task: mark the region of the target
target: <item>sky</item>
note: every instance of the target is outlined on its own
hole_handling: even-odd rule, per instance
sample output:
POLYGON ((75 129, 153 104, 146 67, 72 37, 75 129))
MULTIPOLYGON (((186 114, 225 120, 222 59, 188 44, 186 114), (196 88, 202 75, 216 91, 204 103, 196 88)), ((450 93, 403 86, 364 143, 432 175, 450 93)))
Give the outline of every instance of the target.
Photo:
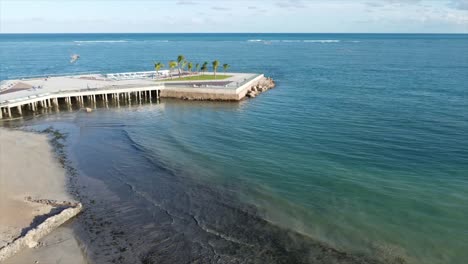
POLYGON ((287 33, 291 32, 318 33, 468 33, 468 0, 210 0, 67 0, 0 0, 0 33, 96 33, 107 32, 111 33, 124 32, 138 33, 143 32, 157 33, 234 32, 272 32, 287 33))

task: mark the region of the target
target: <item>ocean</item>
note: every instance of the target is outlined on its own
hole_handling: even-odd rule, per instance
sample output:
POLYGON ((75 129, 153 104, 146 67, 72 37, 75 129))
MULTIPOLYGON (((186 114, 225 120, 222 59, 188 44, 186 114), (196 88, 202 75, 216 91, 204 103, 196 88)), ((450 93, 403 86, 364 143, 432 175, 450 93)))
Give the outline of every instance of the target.
POLYGON ((418 34, 0 34, 0 80, 25 77, 85 73, 106 73, 153 70, 154 61, 166 63, 183 53, 190 62, 218 61, 231 64, 230 71, 263 73, 276 81, 277 87, 253 99, 236 102, 197 102, 162 99, 157 103, 117 108, 100 108, 91 114, 76 111, 53 114, 39 114, 12 121, 0 121, 5 126, 39 129, 52 125, 68 134, 67 149, 70 159, 80 173, 75 187, 90 209, 76 222, 83 239, 100 249, 88 253, 101 263, 113 260, 118 253, 127 263, 188 263, 408 263, 457 264, 468 262, 468 35, 418 34), (69 61, 71 54, 80 54, 80 59, 72 65, 69 61))

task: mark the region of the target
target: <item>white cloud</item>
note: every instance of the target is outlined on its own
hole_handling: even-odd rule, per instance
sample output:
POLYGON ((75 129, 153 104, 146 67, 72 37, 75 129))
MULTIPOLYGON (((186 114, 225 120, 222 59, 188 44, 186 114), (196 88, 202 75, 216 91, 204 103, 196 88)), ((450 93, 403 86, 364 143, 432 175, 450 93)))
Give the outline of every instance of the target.
POLYGON ((117 1, 111 6, 102 1, 79 1, 71 0, 66 2, 51 0, 18 1, 2 0, 1 22, 2 32, 114 32, 118 31, 135 32, 287 32, 453 32, 468 32, 468 0, 294 0, 223 0, 213 1, 205 0, 151 1, 145 0, 117 1))
POLYGON ((177 1, 176 4, 179 5, 197 5, 198 3, 194 1, 186 0, 179 0, 181 1, 177 1))
POLYGON ((301 0, 285 0, 276 2, 277 7, 286 8, 305 8, 306 6, 306 4, 301 0))
POLYGON ((228 11, 232 9, 227 7, 214 6, 210 8, 213 10, 220 11, 228 11))
POLYGON ((451 6, 456 9, 464 10, 468 10, 468 0, 453 0, 450 2, 450 6, 451 6))

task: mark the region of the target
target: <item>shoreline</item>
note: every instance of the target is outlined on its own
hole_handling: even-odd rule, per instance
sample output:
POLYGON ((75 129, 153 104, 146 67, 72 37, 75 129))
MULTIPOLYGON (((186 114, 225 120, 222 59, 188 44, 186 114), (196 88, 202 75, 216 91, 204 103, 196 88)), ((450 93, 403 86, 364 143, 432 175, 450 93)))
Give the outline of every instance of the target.
POLYGON ((67 263, 74 263, 81 264, 86 262, 78 243, 70 228, 66 227, 58 227, 75 215, 81 210, 81 204, 77 203, 67 189, 67 173, 55 155, 55 151, 47 135, 30 132, 0 128, 0 223, 0 259, 7 263, 23 263, 29 260, 45 263, 61 259, 67 260, 67 263))

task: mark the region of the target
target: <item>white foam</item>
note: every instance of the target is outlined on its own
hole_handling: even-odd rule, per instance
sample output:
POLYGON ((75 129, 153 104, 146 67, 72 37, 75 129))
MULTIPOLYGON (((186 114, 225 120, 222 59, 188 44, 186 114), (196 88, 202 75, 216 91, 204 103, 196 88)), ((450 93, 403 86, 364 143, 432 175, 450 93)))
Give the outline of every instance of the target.
POLYGON ((126 40, 91 40, 87 41, 72 41, 75 43, 118 43, 129 42, 126 40))
POLYGON ((339 40, 304 40, 304 42, 315 43, 337 43, 341 41, 339 40))
POLYGON ((248 42, 270 42, 275 43, 279 42, 288 43, 297 43, 301 42, 316 43, 335 43, 342 42, 339 40, 295 40, 291 39, 273 40, 268 40, 254 39, 250 39, 252 40, 248 40, 248 42))
MULTIPOLYGON (((170 41, 168 40, 152 40, 148 39, 150 40, 142 40, 142 42, 153 42, 162 43, 166 43, 170 41)), ((175 42, 177 42, 176 40, 175 42)))

